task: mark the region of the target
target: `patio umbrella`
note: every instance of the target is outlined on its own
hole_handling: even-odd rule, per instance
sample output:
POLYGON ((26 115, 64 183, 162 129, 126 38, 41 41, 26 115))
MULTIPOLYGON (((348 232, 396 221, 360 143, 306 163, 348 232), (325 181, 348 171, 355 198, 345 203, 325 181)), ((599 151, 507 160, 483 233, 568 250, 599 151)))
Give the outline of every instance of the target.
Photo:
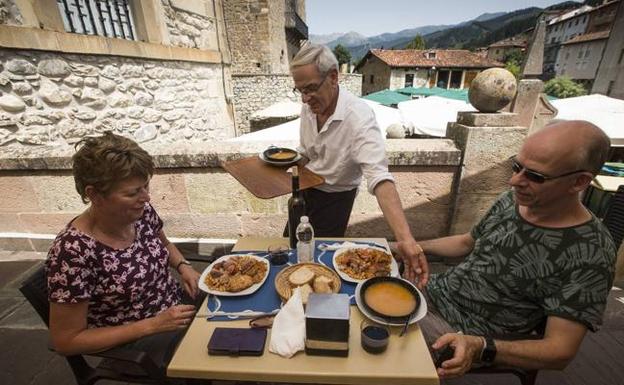
POLYGON ((402 116, 404 121, 409 127, 411 133, 416 134, 442 137, 446 136, 446 129, 448 122, 456 122, 458 111, 475 111, 474 107, 467 103, 457 100, 436 96, 432 96, 427 98, 417 99, 399 103, 398 108, 402 116))
POLYGON ((558 109, 557 119, 572 120, 586 120, 600 127, 610 138, 613 146, 624 146, 624 101, 599 94, 590 95, 561 99, 553 100, 550 103, 558 109))
POLYGON ((387 90, 383 90, 364 96, 363 99, 371 100, 387 106, 397 105, 399 103, 408 100, 410 100, 410 96, 395 91, 387 90))

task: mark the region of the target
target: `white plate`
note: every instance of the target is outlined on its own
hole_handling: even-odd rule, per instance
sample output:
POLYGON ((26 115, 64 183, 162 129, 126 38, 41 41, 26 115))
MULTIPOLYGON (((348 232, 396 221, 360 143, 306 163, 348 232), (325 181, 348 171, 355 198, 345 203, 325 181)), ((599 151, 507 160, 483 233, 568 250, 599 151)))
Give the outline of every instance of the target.
POLYGON ((269 274, 270 266, 268 260, 254 255, 244 254, 232 254, 230 255, 226 255, 219 258, 209 265, 202 273, 199 280, 198 287, 203 291, 207 293, 219 296, 242 296, 251 294, 258 290, 266 280, 269 274), (217 291, 210 288, 205 284, 205 279, 216 263, 232 258, 236 256, 245 256, 250 257, 265 264, 267 268, 265 275, 261 282, 254 284, 246 289, 238 292, 217 291))
MULTIPOLYGON (((351 277, 340 269, 338 264, 336 258, 350 249, 367 248, 379 250, 391 255, 387 249, 368 245, 353 245, 337 249, 333 256, 332 262, 334 269, 342 279, 349 282, 358 283, 362 282, 367 279, 356 279, 351 277)), ((391 267, 390 276, 395 277, 399 277, 399 270, 398 265, 395 259, 391 256, 391 267)))
MULTIPOLYGON (((405 323, 394 323, 388 322, 384 319, 380 317, 375 316, 369 313, 363 305, 362 300, 360 294, 361 287, 363 283, 361 281, 356 287, 355 292, 355 296, 356 304, 358 308, 366 317, 375 322, 392 326, 403 326, 405 323)), ((424 318, 428 310, 427 305, 425 299, 423 295, 410 281, 404 280, 416 288, 420 298, 420 303, 419 308, 415 315, 412 318, 408 324, 412 324, 424 318)))
POLYGON ((298 152, 297 151, 297 155, 292 161, 286 162, 273 161, 265 157, 263 152, 262 152, 257 156, 263 161, 269 164, 276 166, 290 166, 294 164, 299 161, 302 157, 302 155, 298 152))

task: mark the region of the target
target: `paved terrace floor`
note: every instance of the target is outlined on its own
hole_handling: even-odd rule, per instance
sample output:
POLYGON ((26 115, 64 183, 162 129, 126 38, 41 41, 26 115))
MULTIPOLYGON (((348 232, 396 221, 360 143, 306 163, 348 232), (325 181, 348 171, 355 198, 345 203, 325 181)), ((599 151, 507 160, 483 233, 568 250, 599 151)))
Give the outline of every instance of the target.
MULTIPOLYGON (((75 385, 75 380, 65 360, 47 349, 48 341, 48 334, 45 326, 18 290, 20 284, 45 256, 40 253, 14 252, 0 252, 0 347, 0 384, 35 385, 51 384, 56 385, 75 385)), ((537 380, 537 385, 624 385, 624 304, 616 299, 624 297, 624 291, 616 288, 624 286, 624 281, 619 281, 610 294, 603 327, 598 333, 588 333, 576 358, 564 371, 541 371, 537 380)), ((455 385, 470 385, 519 384, 517 378, 507 375, 472 375, 443 383, 455 385)), ((445 270, 446 266, 439 264, 432 264, 432 268, 437 271, 445 270)), ((117 382, 102 382, 98 384, 120 384, 117 382)), ((233 383, 220 381, 216 384, 225 385, 233 383)), ((201 263, 198 268, 206 265, 201 263)))

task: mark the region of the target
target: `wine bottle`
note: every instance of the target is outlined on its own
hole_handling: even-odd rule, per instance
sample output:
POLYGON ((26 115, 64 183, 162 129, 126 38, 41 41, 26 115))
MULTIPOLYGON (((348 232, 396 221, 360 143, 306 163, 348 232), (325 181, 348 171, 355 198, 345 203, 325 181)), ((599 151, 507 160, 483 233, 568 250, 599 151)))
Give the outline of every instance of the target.
POLYGON ((288 201, 288 231, 290 248, 292 249, 296 248, 297 243, 296 230, 299 224, 301 216, 305 216, 305 204, 302 193, 299 189, 299 182, 298 167, 294 165, 291 169, 292 177, 292 194, 288 201))

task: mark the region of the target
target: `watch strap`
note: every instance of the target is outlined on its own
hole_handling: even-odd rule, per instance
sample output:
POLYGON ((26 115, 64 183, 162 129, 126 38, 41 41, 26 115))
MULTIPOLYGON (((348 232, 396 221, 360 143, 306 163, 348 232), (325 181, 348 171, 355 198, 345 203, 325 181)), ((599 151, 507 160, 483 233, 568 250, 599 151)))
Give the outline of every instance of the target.
POLYGON ((182 265, 187 265, 192 266, 192 264, 188 261, 184 259, 183 258, 180 262, 179 261, 175 267, 175 270, 179 273, 180 273, 179 268, 182 265))
POLYGON ((496 346, 493 338, 489 336, 484 336, 485 342, 485 346, 481 354, 480 361, 485 364, 491 365, 494 362, 497 352, 496 346))

